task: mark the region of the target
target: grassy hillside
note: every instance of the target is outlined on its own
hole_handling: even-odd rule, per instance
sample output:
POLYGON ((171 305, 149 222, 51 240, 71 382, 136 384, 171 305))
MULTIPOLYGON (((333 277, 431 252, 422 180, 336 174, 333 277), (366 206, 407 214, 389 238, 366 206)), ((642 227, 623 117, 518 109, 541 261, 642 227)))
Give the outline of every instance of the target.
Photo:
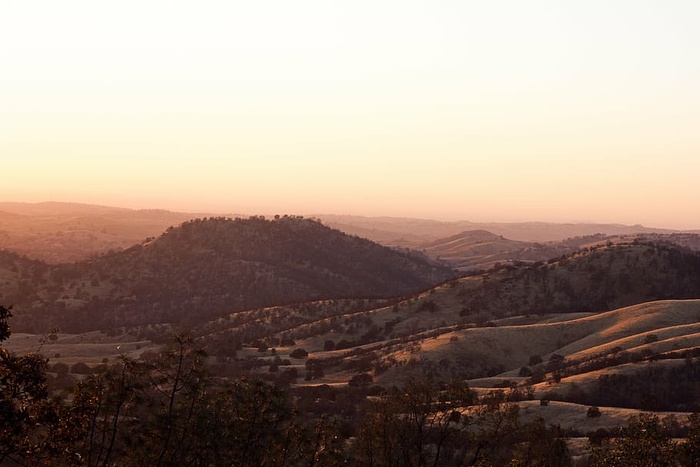
POLYGON ((700 235, 689 233, 659 234, 652 233, 648 234, 609 235, 599 234, 572 237, 561 241, 537 242, 528 242, 512 240, 484 230, 462 232, 449 237, 411 245, 415 249, 423 252, 431 258, 442 261, 454 268, 464 272, 490 269, 497 265, 519 262, 540 262, 567 255, 586 249, 597 248, 611 244, 621 244, 638 242, 645 243, 653 242, 674 244, 695 251, 700 251, 700 235))
POLYGON ((632 243, 594 247, 557 259, 531 265, 507 265, 491 274, 472 277, 463 282, 460 291, 467 298, 462 314, 490 312, 496 319, 512 315, 583 311, 604 311, 650 300, 669 298, 694 298, 700 296, 700 254, 666 243, 644 243, 636 241, 632 243))
MULTIPOLYGON (((640 358, 672 351, 678 352, 700 347, 700 300, 651 302, 565 321, 520 325, 503 325, 497 322, 492 326, 452 331, 420 342, 421 351, 415 356, 423 370, 440 371, 465 375, 482 375, 486 372, 504 373, 508 376, 517 377, 523 367, 528 365, 532 356, 539 356, 543 362, 532 365, 533 373, 547 368, 547 364, 555 354, 564 357, 568 362, 555 368, 565 374, 593 371, 601 367, 606 367, 605 358, 614 367, 610 355, 624 352, 640 354, 640 358)), ((630 360, 620 359, 625 364, 630 360)))
POLYGON ((371 308, 371 303, 321 303, 246 311, 202 325, 195 330, 214 349, 224 349, 243 345, 243 356, 264 361, 272 355, 258 350, 276 348, 277 355, 287 355, 298 347, 310 353, 307 359, 293 361, 301 375, 309 379, 309 384, 344 384, 355 375, 369 372, 373 381, 388 385, 401 383, 409 374, 431 374, 441 378, 474 378, 505 373, 514 378, 534 354, 545 359, 559 351, 578 359, 587 359, 586 352, 596 354, 631 349, 644 345, 658 353, 693 345, 695 324, 700 318, 697 302, 658 302, 606 313, 610 309, 666 298, 700 298, 700 259, 697 254, 671 245, 633 243, 595 248, 544 264, 515 266, 450 281, 423 293, 371 308), (653 338, 659 341, 651 344, 640 341, 653 338), (245 353, 246 345, 251 346, 251 353, 245 353))
MULTIPOLYGON (((403 336, 374 339, 367 338, 371 319, 376 324, 381 310, 364 312, 360 316, 345 315, 324 320, 329 326, 305 325, 295 328, 296 332, 283 332, 284 341, 268 341, 274 348, 243 348, 237 353, 238 361, 221 366, 238 375, 243 367, 285 384, 345 386, 355 380, 387 387, 404 384, 409 376, 430 376, 439 381, 467 379, 470 387, 485 396, 496 391, 501 393, 500 398, 514 402, 535 399, 557 400, 579 404, 576 410, 572 404, 554 404, 548 409, 525 404, 531 411, 555 422, 564 415, 561 410, 571 410, 584 419, 581 425, 593 428, 620 425, 632 412, 604 408, 601 420, 585 421, 587 406, 616 407, 662 411, 688 412, 700 409, 700 360, 700 299, 651 302, 585 316, 578 314, 532 317, 531 324, 514 325, 497 322, 485 327, 453 326, 435 327, 403 336), (299 358, 292 353, 302 348, 309 354, 299 358), (349 324, 360 328, 350 333, 342 331, 349 324)), ((383 335, 384 327, 376 333, 383 335)))
MULTIPOLYGON (((6 282, 19 278, 25 287, 44 281, 44 288, 29 296, 38 304, 43 293, 58 286, 56 271, 80 271, 81 266, 104 274, 95 285, 80 277, 82 291, 116 290, 114 297, 135 286, 143 300, 95 299, 71 298, 79 303, 112 303, 104 309, 117 310, 115 317, 133 325, 77 335, 59 334, 58 339, 42 343, 39 336, 18 333, 8 341, 8 348, 28 352, 40 347, 50 357, 53 388, 66 388, 89 372, 82 364, 95 368, 126 355, 148 360, 184 324, 207 350, 209 368, 219 376, 261 378, 291 389, 306 412, 317 414, 340 413, 350 421, 366 396, 408 383, 411 376, 429 377, 439 385, 449 381, 466 382, 480 397, 475 410, 505 402, 518 404, 522 421, 542 418, 579 435, 616 427, 641 410, 655 410, 671 424, 700 407, 700 298, 697 253, 666 243, 629 243, 598 246, 546 263, 505 266, 486 273, 453 279, 420 293, 396 298, 336 298, 226 311, 206 320, 206 313, 197 314, 197 301, 226 286, 206 270, 225 271, 218 265, 255 261, 255 271, 272 271, 279 277, 313 277, 314 271, 338 262, 342 245, 354 246, 336 283, 348 285, 356 262, 366 276, 378 254, 377 246, 334 232, 315 222, 292 217, 269 221, 258 218, 234 221, 219 219, 192 222, 127 251, 67 269, 59 269, 7 253, 0 257, 13 266, 1 268, 6 282), (118 305, 142 306, 139 316, 157 317, 156 299, 179 292, 198 321, 178 319, 175 325, 132 322, 127 310, 119 311, 118 305), (213 289, 186 289, 197 276, 213 289), (533 302, 552 305, 533 312, 533 302), (191 282, 178 279, 192 268, 191 282), (532 300, 551 291, 545 303, 532 300), (590 406, 599 406, 599 415, 589 415, 590 406), (317 240, 311 246, 302 240, 308 235, 317 240), (141 277, 140 282, 125 282, 128 277, 141 277), (686 300, 658 300, 672 295, 686 300), (263 248, 270 241, 277 249, 263 248)), ((417 260, 401 253, 399 262, 417 260)), ((63 285, 77 279, 65 275, 63 285)), ((296 283, 300 290, 311 283, 296 283)), ((113 316, 94 314, 104 320, 113 316)))

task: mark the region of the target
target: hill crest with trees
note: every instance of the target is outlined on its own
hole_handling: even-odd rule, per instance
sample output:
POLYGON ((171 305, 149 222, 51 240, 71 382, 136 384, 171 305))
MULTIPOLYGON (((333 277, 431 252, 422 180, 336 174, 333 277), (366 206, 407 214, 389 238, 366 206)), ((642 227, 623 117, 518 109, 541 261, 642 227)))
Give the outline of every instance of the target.
POLYGON ((247 219, 208 218, 190 221, 126 250, 106 254, 95 259, 68 264, 50 265, 8 253, 1 258, 0 271, 6 280, 0 284, 0 293, 4 301, 16 305, 16 329, 49 329, 55 326, 74 331, 166 322, 196 323, 235 311, 267 306, 336 298, 384 298, 415 293, 454 277, 453 271, 413 252, 395 250, 324 226, 317 221, 283 215, 271 221, 258 216, 247 219))

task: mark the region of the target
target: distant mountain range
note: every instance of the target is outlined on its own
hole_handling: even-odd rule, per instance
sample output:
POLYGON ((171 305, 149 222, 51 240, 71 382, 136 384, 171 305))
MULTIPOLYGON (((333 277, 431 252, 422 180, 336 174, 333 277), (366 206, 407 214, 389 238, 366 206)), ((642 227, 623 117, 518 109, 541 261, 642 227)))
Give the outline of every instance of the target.
POLYGON ((77 261, 114 249, 122 249, 130 247, 149 237, 158 236, 167 228, 200 216, 190 213, 180 213, 161 210, 137 210, 82 204, 49 202, 43 203, 5 203, 0 203, 0 248, 17 252, 33 258, 53 263, 77 261))
POLYGON ((640 233, 621 235, 612 235, 598 234, 568 238, 561 241, 541 242, 527 242, 511 240, 482 230, 468 231, 452 236, 416 245, 415 249, 424 253, 432 258, 443 262, 461 271, 486 270, 498 265, 516 262, 539 262, 570 254, 582 249, 611 244, 630 243, 637 241, 648 241, 669 242, 696 251, 700 251, 700 235, 692 233, 674 233, 670 234, 650 233, 640 233))
MULTIPOLYGON (((164 210, 137 210, 84 204, 48 202, 44 203, 22 203, 0 202, 0 247, 52 263, 79 261, 107 251, 125 249, 150 237, 158 236, 167 228, 197 218, 220 216, 222 214, 173 212, 164 210)), ((677 231, 616 224, 570 224, 533 222, 529 223, 478 223, 466 221, 448 222, 421 219, 332 215, 319 214, 311 217, 321 220, 324 224, 350 234, 366 238, 386 246, 432 250, 425 245, 466 232, 485 231, 512 241, 531 243, 557 242, 569 238, 594 235, 671 234, 677 231)), ((491 264, 499 259, 484 258, 484 262, 475 257, 464 264, 459 262, 455 265, 463 269, 491 264)), ((530 245, 520 245, 524 248, 534 249, 546 255, 548 249, 530 245)), ((509 252, 517 245, 500 243, 499 248, 509 252)), ((531 251, 521 253, 525 257, 540 257, 531 251)), ((228 217, 248 217, 240 214, 224 214, 228 217)))
POLYGON ((525 242, 546 242, 559 241, 569 238, 599 234, 612 235, 622 235, 646 233, 670 234, 681 231, 667 229, 651 228, 640 225, 633 225, 589 223, 558 223, 536 222, 492 223, 480 223, 468 221, 458 221, 454 222, 404 218, 333 215, 317 215, 324 223, 345 232, 365 237, 383 244, 412 248, 430 241, 452 236, 462 232, 483 230, 513 240, 525 242))

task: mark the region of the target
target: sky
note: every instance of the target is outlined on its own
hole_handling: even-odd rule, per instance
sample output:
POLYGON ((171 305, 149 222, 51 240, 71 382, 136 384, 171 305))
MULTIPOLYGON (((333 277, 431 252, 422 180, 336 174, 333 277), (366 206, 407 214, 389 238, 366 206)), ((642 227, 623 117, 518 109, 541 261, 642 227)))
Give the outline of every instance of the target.
POLYGON ((41 1, 1 2, 0 8, 0 201, 70 201, 138 208, 259 214, 346 214, 482 221, 612 222, 700 230, 700 29, 700 3, 694 0, 418 1, 285 1, 41 1))

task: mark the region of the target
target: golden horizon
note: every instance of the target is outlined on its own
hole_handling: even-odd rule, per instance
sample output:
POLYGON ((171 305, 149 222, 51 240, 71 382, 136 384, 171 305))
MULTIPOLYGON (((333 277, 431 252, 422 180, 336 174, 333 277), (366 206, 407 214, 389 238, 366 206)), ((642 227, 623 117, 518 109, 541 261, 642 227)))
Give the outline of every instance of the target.
POLYGON ((490 4, 401 2, 339 4, 315 1, 302 4, 276 1, 248 4, 217 2, 197 7, 158 1, 144 4, 126 1, 119 8, 90 2, 68 5, 42 1, 42 8, 14 3, 0 21, 3 67, 0 77, 0 152, 4 159, 0 199, 25 201, 58 200, 191 211, 337 213, 447 219, 494 220, 593 221, 700 229, 700 212, 694 205, 700 194, 700 140, 696 134, 700 115, 700 60, 696 58, 700 35, 692 20, 699 16, 700 5, 690 2, 673 3, 635 2, 536 5, 506 0, 490 4))

